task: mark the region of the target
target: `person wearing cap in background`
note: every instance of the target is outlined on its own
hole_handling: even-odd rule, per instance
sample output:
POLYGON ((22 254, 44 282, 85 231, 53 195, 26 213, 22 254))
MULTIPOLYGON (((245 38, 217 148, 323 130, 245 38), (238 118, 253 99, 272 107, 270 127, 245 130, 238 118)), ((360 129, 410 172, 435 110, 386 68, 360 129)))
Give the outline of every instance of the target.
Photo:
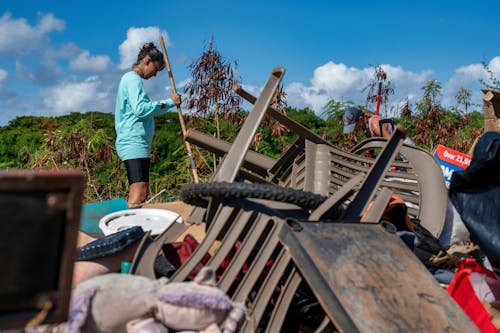
POLYGON ((394 124, 392 119, 385 119, 380 116, 371 113, 365 109, 362 110, 353 106, 347 108, 343 115, 344 128, 343 133, 346 134, 351 133, 356 130, 364 130, 367 137, 377 137, 390 138, 394 129, 394 124))

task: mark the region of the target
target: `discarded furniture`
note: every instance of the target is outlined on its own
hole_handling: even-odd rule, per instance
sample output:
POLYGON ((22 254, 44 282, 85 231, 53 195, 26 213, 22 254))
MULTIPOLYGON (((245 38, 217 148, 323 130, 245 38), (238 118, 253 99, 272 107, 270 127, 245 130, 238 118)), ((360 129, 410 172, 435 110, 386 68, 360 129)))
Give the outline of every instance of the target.
MULTIPOLYGON (((340 180, 333 181, 329 168, 341 173, 329 165, 330 157, 324 159, 323 172, 310 172, 311 163, 315 162, 313 150, 333 151, 332 147, 304 130, 307 141, 303 138, 277 161, 259 162, 259 156, 248 152, 251 141, 284 73, 283 68, 275 68, 232 146, 214 140, 209 148, 226 154, 210 183, 241 188, 241 193, 215 196, 197 194, 207 202, 203 217, 207 225, 206 237, 187 260, 172 277, 172 281, 184 281, 201 266, 202 261, 217 240, 221 243, 206 264, 217 272, 218 284, 233 300, 245 303, 249 310, 249 319, 240 327, 239 332, 280 332, 292 327, 297 315, 289 312, 300 291, 309 290, 320 305, 315 323, 316 331, 365 332, 415 331, 438 332, 450 331, 463 332, 477 332, 474 326, 418 260, 395 235, 389 233, 377 222, 391 195, 400 188, 386 179, 394 166, 414 169, 408 162, 392 162, 400 152, 405 133, 398 128, 375 160, 351 153, 343 154, 356 161, 355 172, 345 171, 340 180), (261 183, 263 187, 285 188, 297 195, 324 191, 324 201, 314 208, 286 202, 279 196, 269 200, 268 194, 252 197, 244 194, 251 179, 261 183), (369 203, 373 203, 363 224, 359 222, 369 203), (329 183, 327 190, 319 190, 320 182, 329 183), (244 166, 257 173, 242 171, 244 166), (299 181, 301 167, 305 174, 299 181)), ((144 267, 136 272, 146 275, 152 272, 151 268, 144 267)), ((202 184, 192 184, 193 193, 202 184)), ((418 174, 411 179, 420 180, 418 174)), ((344 170, 350 165, 338 168, 344 170)))
POLYGON ((297 269, 310 286, 327 314, 322 326, 326 329, 331 321, 338 332, 478 332, 477 328, 459 308, 455 302, 428 272, 417 258, 395 235, 389 233, 379 224, 357 223, 312 223, 304 221, 294 223, 293 227, 285 225, 279 236, 289 252, 297 269))
MULTIPOLYGON (((439 164, 431 154, 420 148, 403 144, 399 150, 398 160, 404 159, 400 163, 396 161, 393 166, 395 170, 388 173, 386 181, 393 184, 388 187, 395 187, 401 189, 394 192, 407 202, 409 216, 420 219, 420 223, 438 239, 442 231, 446 213, 447 197, 447 191, 439 164)), ((360 155, 368 151, 376 149, 382 149, 386 143, 386 139, 380 138, 368 138, 352 148, 351 152, 360 155)))
POLYGON ((67 318, 77 237, 79 226, 84 180, 84 173, 74 170, 40 171, 22 170, 0 171, 0 234, 2 238, 0 244, 0 330, 12 328, 23 328, 33 319, 39 324, 62 322, 67 318))
MULTIPOLYGON (((254 175, 262 177, 268 182, 329 196, 334 193, 359 173, 366 173, 375 160, 363 155, 365 151, 375 149, 380 150, 388 140, 380 138, 370 138, 360 143, 349 152, 340 150, 288 117, 268 107, 267 113, 299 135, 299 138, 278 161, 250 150, 246 154, 240 173, 252 182, 263 182, 254 175)), ((432 155, 420 148, 402 145, 398 153, 403 158, 393 161, 381 185, 390 189, 407 203, 409 216, 416 219, 437 238, 441 233, 445 220, 447 191, 442 178, 442 171, 432 155)), ((194 130, 188 130, 186 140, 221 156, 228 153, 232 145, 194 130)), ((240 87, 236 87, 236 92, 253 104, 256 98, 240 87)), ((202 214, 198 211, 192 221, 197 222, 202 214)))

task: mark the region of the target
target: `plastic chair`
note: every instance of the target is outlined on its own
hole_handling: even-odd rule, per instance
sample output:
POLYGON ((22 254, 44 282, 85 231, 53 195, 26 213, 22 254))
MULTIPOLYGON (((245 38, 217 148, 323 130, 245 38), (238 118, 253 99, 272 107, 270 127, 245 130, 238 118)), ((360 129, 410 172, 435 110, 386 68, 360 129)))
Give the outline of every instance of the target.
MULTIPOLYGON (((184 264, 176 272, 170 279, 178 282, 187 280, 192 272, 200 267, 202 260, 216 241, 220 241, 219 246, 206 264, 216 271, 219 287, 235 300, 246 304, 249 310, 248 320, 240 327, 239 332, 277 332, 283 328, 287 314, 300 286, 309 286, 317 299, 326 299, 318 293, 330 289, 313 283, 321 274, 307 275, 308 281, 304 280, 303 261, 297 255, 300 251, 289 252, 291 242, 280 238, 289 229, 294 230, 295 223, 330 221, 354 222, 359 225, 360 218, 371 202, 370 221, 377 222, 393 191, 385 186, 392 165, 411 167, 408 163, 392 162, 400 149, 405 133, 398 128, 377 159, 368 159, 356 154, 339 151, 335 161, 343 166, 329 167, 332 152, 337 153, 336 149, 302 128, 296 127, 304 134, 289 151, 276 161, 269 160, 248 151, 250 143, 265 112, 270 110, 269 104, 283 74, 283 69, 275 69, 246 121, 232 145, 217 140, 204 142, 211 151, 226 154, 211 181, 233 183, 239 174, 248 182, 252 179, 258 182, 297 189, 297 193, 309 189, 328 194, 324 202, 312 211, 297 205, 278 201, 249 198, 233 198, 207 197, 207 207, 202 218, 207 224, 206 236, 184 264), (319 165, 318 158, 323 160, 325 165, 317 172, 318 168, 311 168, 311 164, 319 165), (330 168, 343 177, 327 181, 332 175, 330 168), (345 206, 340 219, 336 214, 340 211, 334 207, 345 206), (321 182, 329 185, 323 188, 321 182)), ((349 331, 360 331, 350 318, 353 313, 339 314, 334 313, 339 307, 321 303, 326 319, 317 323, 319 331, 336 326, 349 331)), ((455 309, 448 313, 454 319, 455 309)), ((427 273, 426 278, 432 280, 432 276, 427 273)), ((374 223, 365 223, 369 228, 374 223)), ((425 270, 424 266, 419 266, 419 270, 425 270)), ((406 186, 398 185, 397 190, 406 186)), ((386 255, 396 255, 392 252, 386 255)))

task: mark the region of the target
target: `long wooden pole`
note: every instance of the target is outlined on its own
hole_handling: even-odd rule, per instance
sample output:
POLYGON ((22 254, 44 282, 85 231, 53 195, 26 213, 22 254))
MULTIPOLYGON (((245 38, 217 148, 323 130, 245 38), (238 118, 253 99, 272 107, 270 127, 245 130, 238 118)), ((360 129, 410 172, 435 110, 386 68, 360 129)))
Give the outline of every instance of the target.
MULTIPOLYGON (((169 77, 172 91, 175 95, 177 92, 169 60, 165 45, 164 40, 162 36, 160 36, 160 42, 162 49, 169 77)), ((185 140, 186 149, 189 157, 194 180, 195 183, 199 183, 199 180, 195 161, 192 152, 191 147, 189 142, 185 140)), ((182 132, 184 139, 186 136, 186 128, 185 124, 180 105, 177 105, 177 110, 181 127, 182 132)))

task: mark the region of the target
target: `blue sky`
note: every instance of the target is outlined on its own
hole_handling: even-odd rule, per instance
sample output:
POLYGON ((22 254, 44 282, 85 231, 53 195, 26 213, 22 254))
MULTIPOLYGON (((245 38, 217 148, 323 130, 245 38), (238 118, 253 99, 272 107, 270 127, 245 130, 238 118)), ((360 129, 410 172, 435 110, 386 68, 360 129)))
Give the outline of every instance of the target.
MULTIPOLYGON (((367 91, 362 91, 373 77, 373 65, 381 65, 388 74, 395 90, 384 112, 390 114, 408 99, 412 105, 421 98, 423 85, 430 79, 437 79, 443 86, 441 104, 451 107, 456 104, 454 97, 460 86, 473 91, 472 103, 482 104, 479 80, 488 78, 480 62, 484 60, 499 79, 500 71, 500 1, 429 0, 411 1, 260 1, 121 1, 19 1, 3 0, 0 4, 0 127, 20 115, 56 116, 73 112, 99 111, 113 113, 118 80, 130 67, 143 43, 151 40, 159 46, 159 34, 164 37, 178 90, 182 93, 182 87, 189 78, 188 65, 201 54, 213 36, 217 50, 228 60, 238 63, 237 70, 244 87, 255 94, 259 93, 274 66, 282 66, 287 69, 283 83, 289 105, 293 107, 308 107, 321 114, 323 106, 332 98, 364 104, 367 91)), ((168 74, 164 71, 145 83, 151 99, 170 97, 168 74)))

